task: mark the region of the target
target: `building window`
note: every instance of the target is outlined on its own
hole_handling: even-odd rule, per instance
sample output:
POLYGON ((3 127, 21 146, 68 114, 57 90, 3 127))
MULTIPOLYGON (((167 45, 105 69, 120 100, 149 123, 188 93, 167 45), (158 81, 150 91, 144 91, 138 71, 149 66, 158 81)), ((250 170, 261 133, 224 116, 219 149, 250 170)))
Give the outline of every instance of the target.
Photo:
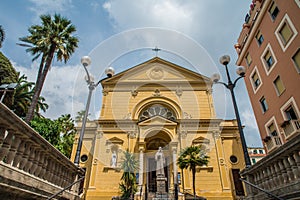
POLYGON ((278 76, 273 83, 274 83, 275 88, 278 96, 282 94, 284 92, 285 88, 281 79, 280 76, 278 76))
POLYGON ((300 48, 299 48, 292 58, 293 61, 297 71, 298 71, 299 74, 300 72, 300 48))
POLYGON ((285 22, 279 31, 280 37, 281 35, 282 42, 286 45, 291 38, 292 38, 293 34, 292 30, 287 22, 285 22))
POLYGON ((278 136, 277 131, 276 131, 274 123, 270 124, 268 127, 268 131, 271 136, 278 136))
POLYGON ((295 100, 294 97, 291 97, 280 109, 282 114, 285 121, 281 124, 285 137, 287 140, 298 133, 299 133, 300 129, 300 121, 299 119, 300 113, 295 100))
POLYGON ((277 28, 275 32, 276 36, 283 51, 285 51, 292 42, 298 33, 295 27, 287 14, 285 14, 285 15, 277 28))
POLYGON ((270 51, 267 51, 267 52, 264 57, 264 59, 268 67, 268 69, 270 69, 274 63, 274 61, 272 55, 270 51))
POLYGON ((261 107, 263 111, 264 114, 268 109, 268 107, 265 97, 262 97, 260 100, 261 107))
POLYGON ((176 117, 173 111, 163 105, 157 104, 155 104, 148 107, 142 111, 139 117, 139 120, 142 121, 150 118, 156 116, 160 116, 167 119, 174 121, 176 120, 176 117))
POLYGON ((259 45, 259 46, 263 43, 264 39, 263 35, 262 35, 261 31, 258 31, 257 35, 256 33, 256 39, 259 45))
POLYGON ((280 135, 278 133, 278 128, 277 126, 275 117, 274 116, 265 124, 266 136, 263 140, 265 143, 266 148, 268 151, 269 152, 276 148, 282 144, 280 135))
POLYGON ((252 85, 254 93, 256 93, 261 86, 262 84, 261 78, 257 69, 257 67, 255 67, 253 71, 251 73, 249 77, 249 79, 252 85))
POLYGON ((282 143, 277 131, 275 127, 274 123, 273 123, 269 125, 268 128, 269 135, 274 138, 275 145, 281 145, 282 143))
POLYGON ((285 111, 286 116, 288 120, 298 120, 298 118, 295 111, 294 110, 293 106, 291 104, 285 111))
POLYGON ((253 154, 257 154, 257 150, 255 149, 253 152, 253 154))
POLYGON ((254 158, 252 158, 252 163, 255 164, 256 163, 256 159, 254 158))
POLYGON ((259 152, 259 154, 264 154, 263 150, 260 149, 259 152))
POLYGON ((261 60, 265 68, 266 73, 268 76, 276 64, 277 62, 277 60, 272 49, 270 44, 268 44, 261 56, 261 60))
POLYGON ((245 57, 247 65, 250 66, 251 62, 252 64, 252 59, 250 53, 247 53, 246 57, 245 57))
POLYGON ((274 1, 273 2, 269 10, 270 15, 273 21, 274 20, 275 20, 279 12, 279 10, 277 6, 274 1))

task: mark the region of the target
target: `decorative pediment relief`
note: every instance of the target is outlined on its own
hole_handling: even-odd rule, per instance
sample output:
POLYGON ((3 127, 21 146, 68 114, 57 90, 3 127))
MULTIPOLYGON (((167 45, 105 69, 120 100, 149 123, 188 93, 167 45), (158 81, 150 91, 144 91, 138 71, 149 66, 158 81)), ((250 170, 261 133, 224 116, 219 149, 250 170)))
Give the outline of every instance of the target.
POLYGON ((210 140, 201 136, 197 138, 192 141, 192 144, 196 145, 197 144, 209 144, 210 142, 210 140))
POLYGON ((111 144, 116 144, 123 145, 124 141, 121 139, 117 137, 112 137, 114 138, 111 138, 106 141, 106 145, 111 144))
POLYGON ((140 64, 129 69, 106 80, 102 81, 102 84, 117 84, 119 85, 123 83, 133 85, 131 84, 137 83, 137 85, 144 83, 148 84, 152 82, 158 83, 173 82, 179 83, 180 82, 187 82, 185 83, 192 82, 209 82, 210 80, 209 78, 192 71, 180 66, 157 57, 140 64))
POLYGON ((138 124, 140 126, 152 126, 150 125, 155 126, 176 126, 177 124, 176 122, 169 120, 160 116, 155 116, 153 117, 152 117, 143 121, 138 124))

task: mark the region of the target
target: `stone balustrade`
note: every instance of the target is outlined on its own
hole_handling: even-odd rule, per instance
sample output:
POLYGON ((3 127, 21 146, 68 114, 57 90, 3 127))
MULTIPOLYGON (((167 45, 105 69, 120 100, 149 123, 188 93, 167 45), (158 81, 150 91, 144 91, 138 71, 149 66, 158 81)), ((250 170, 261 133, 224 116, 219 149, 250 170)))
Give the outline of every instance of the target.
MULTIPOLYGON (((300 197, 300 135, 297 136, 283 145, 273 151, 261 160, 254 165, 242 171, 241 174, 246 180, 263 189, 271 193, 284 199, 292 199, 300 197)), ((268 199, 266 194, 256 189, 251 186, 246 184, 247 192, 247 199, 268 199)))
MULTIPOLYGON (((5 197, 11 199, 26 199, 28 196, 31 199, 44 199, 60 191, 74 182, 80 177, 83 176, 83 171, 77 167, 66 157, 62 154, 28 125, 5 106, 4 104, 0 103, 0 197, 5 197)), ((78 199, 79 184, 75 184, 71 189, 64 191, 60 196, 66 199, 78 199)))

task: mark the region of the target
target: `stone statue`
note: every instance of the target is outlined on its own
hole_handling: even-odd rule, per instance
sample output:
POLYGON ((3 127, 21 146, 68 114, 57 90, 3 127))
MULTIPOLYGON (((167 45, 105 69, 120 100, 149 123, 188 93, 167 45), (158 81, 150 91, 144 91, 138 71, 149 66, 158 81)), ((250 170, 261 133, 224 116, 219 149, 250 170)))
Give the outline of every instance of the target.
POLYGON ((117 161, 117 156, 116 151, 113 151, 111 161, 111 167, 116 167, 117 161))
POLYGON ((161 147, 159 147, 159 148, 155 155, 156 165, 156 176, 163 176, 163 177, 165 176, 164 171, 165 158, 161 147))

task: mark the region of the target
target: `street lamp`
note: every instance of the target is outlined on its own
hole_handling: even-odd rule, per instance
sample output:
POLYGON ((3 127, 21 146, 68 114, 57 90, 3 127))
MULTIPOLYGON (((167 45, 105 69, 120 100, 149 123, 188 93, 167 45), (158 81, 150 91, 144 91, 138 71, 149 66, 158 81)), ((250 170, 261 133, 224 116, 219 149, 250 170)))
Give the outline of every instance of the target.
POLYGON ((220 75, 218 74, 214 74, 210 77, 214 84, 215 83, 223 84, 226 88, 230 90, 233 104, 239 131, 242 145, 243 151, 246 167, 247 168, 251 166, 251 164, 248 152, 244 134, 242 124, 241 126, 241 122, 237 105, 234 92, 234 89, 238 80, 239 80, 245 76, 245 69, 243 66, 239 66, 236 71, 239 76, 234 82, 232 82, 229 73, 228 68, 227 66, 230 61, 230 56, 226 55, 225 55, 220 58, 220 63, 225 66, 228 83, 220 82, 220 75))
POLYGON ((91 64, 91 60, 90 57, 86 56, 84 56, 81 58, 81 62, 84 68, 86 73, 86 77, 85 78, 88 85, 89 92, 84 115, 82 122, 82 126, 79 138, 76 152, 75 157, 74 164, 77 166, 79 166, 79 162, 82 145, 84 133, 85 131, 86 123, 89 110, 90 103, 93 90, 98 86, 100 82, 107 78, 109 78, 113 76, 114 74, 114 69, 111 67, 107 68, 105 71, 107 77, 98 81, 97 83, 94 83, 94 77, 90 75, 87 69, 87 67, 91 64))

